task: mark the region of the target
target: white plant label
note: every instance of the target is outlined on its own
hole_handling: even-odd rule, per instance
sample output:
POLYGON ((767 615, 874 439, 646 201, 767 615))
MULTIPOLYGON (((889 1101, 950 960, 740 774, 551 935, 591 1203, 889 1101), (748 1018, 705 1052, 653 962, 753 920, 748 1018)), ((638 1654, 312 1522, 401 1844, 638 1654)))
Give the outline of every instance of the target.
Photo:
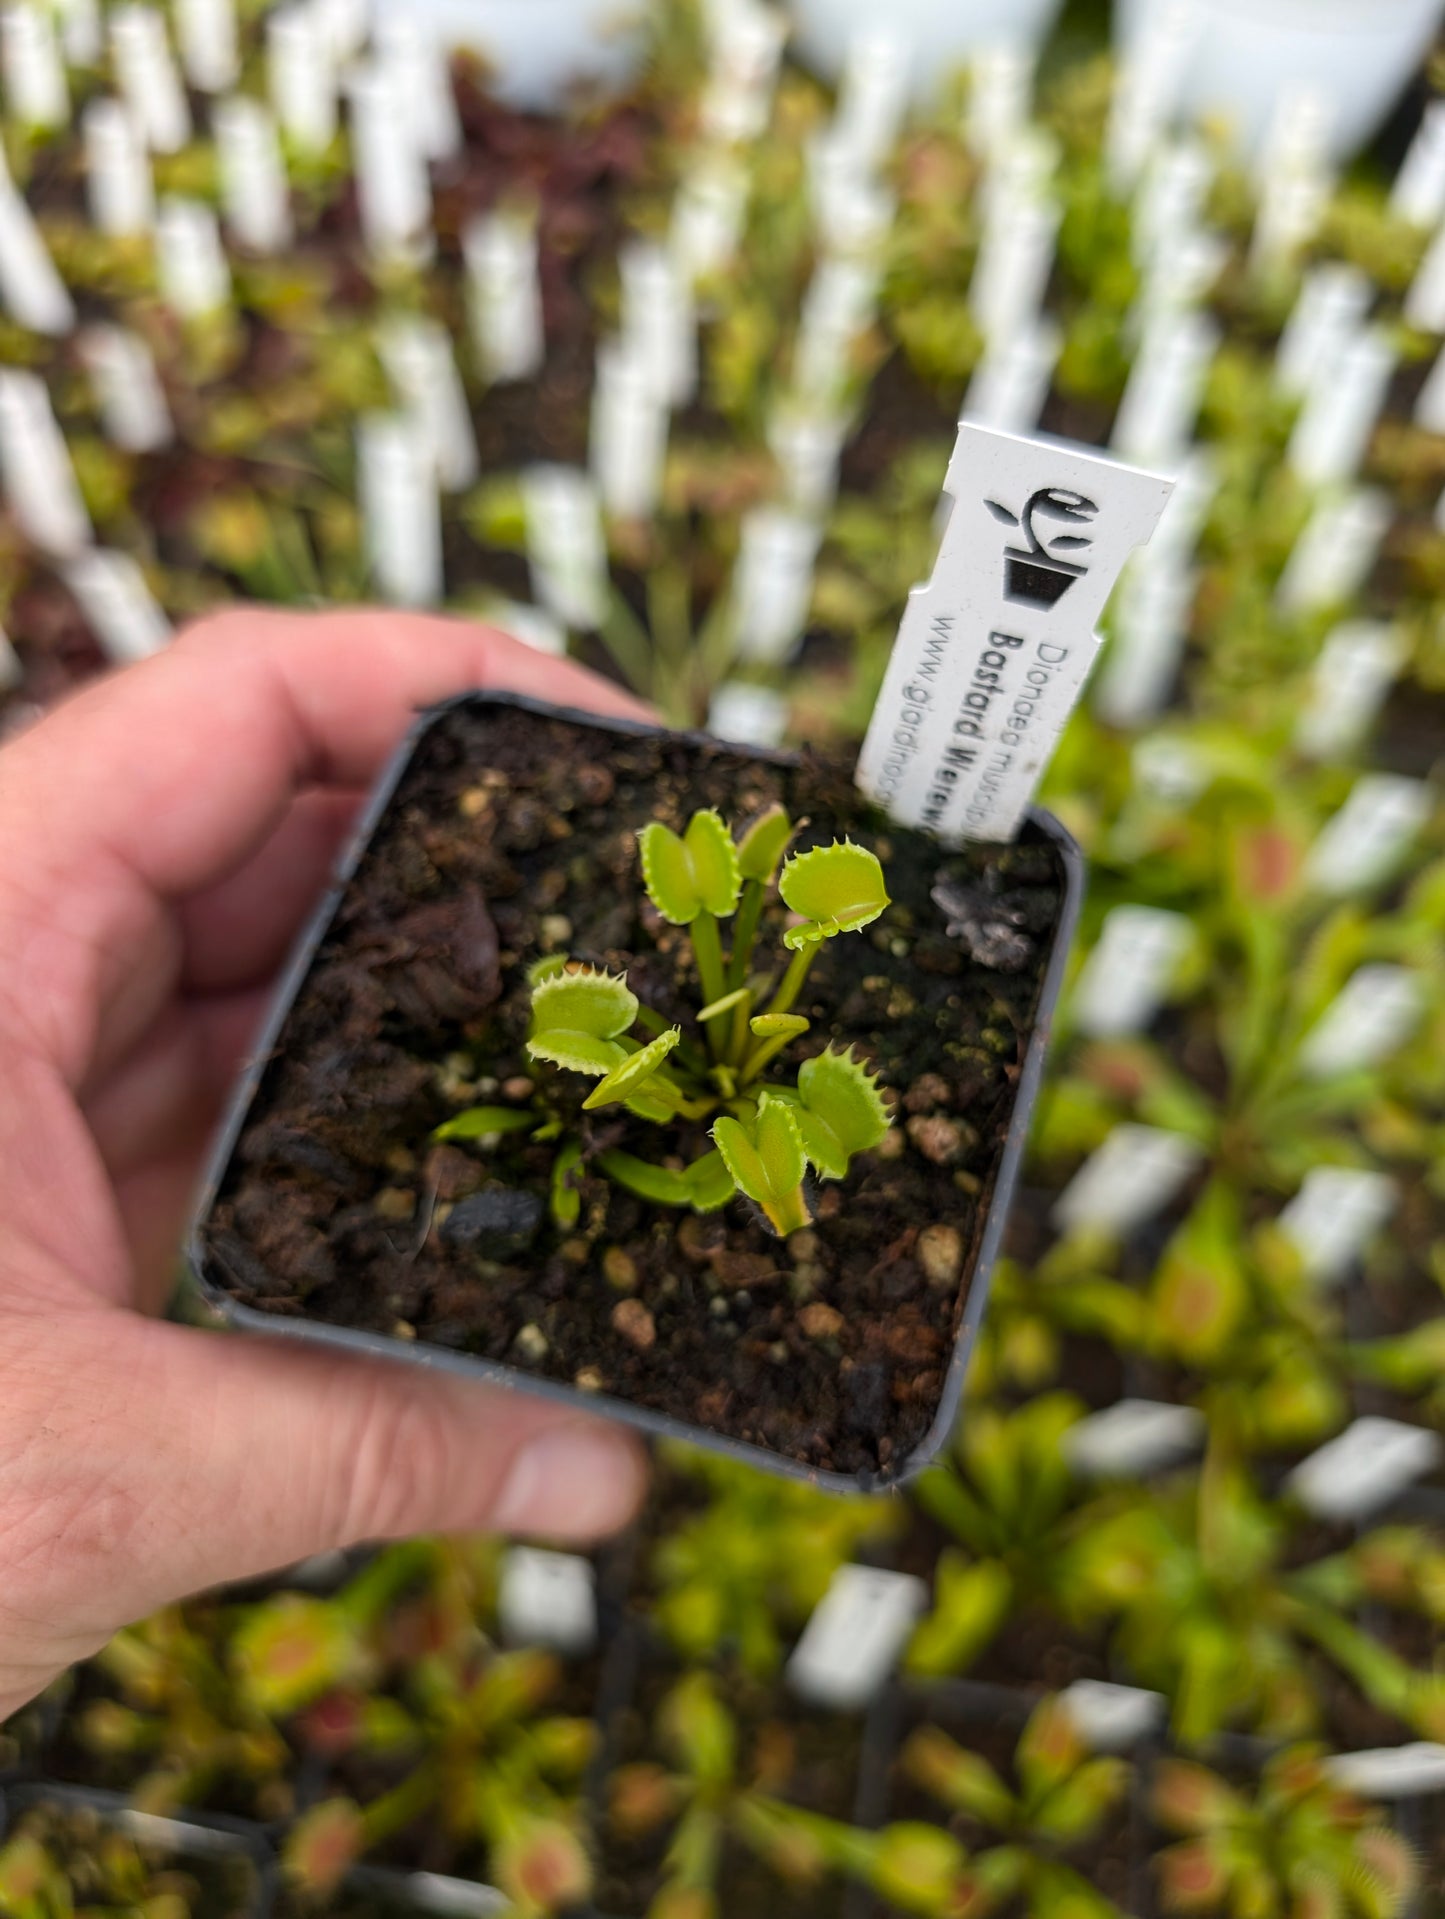
POLYGON ((789 658, 805 630, 812 597, 813 571, 822 536, 819 524, 809 516, 772 506, 753 509, 742 519, 740 548, 733 586, 733 613, 738 657, 745 661, 777 663, 789 658))
POLYGON ((1403 316, 1408 324, 1421 330, 1438 334, 1445 333, 1445 225, 1442 225, 1427 250, 1407 292, 1403 307, 1403 316))
POLYGON ((513 1646, 544 1646, 570 1656, 586 1654, 595 1646, 599 1630, 593 1565, 579 1555, 515 1545, 507 1551, 501 1572, 498 1606, 502 1637, 513 1646))
POLYGON ((969 307, 988 347, 993 347, 1036 325, 1052 266, 1062 210, 1052 196, 1011 200, 1001 213, 988 216, 969 288, 969 307))
POLYGON ((1111 446, 1122 458, 1168 467, 1181 460, 1189 446, 1209 369, 1219 344, 1219 329, 1202 312, 1163 313, 1148 330, 1132 365, 1111 438, 1111 446))
POLYGON ((1116 907, 1106 916, 1099 938, 1076 980, 1071 1002, 1074 1024, 1089 1037, 1117 1037, 1143 1031, 1154 1019, 1194 939, 1192 923, 1186 916, 1141 904, 1128 904, 1116 907))
POLYGON ((897 136, 908 101, 910 50, 906 40, 884 26, 855 33, 849 48, 833 128, 835 136, 856 155, 861 166, 874 168, 887 157, 897 136))
POLYGON ((400 91, 406 105, 412 136, 419 151, 430 161, 443 161, 453 157, 462 149, 463 137, 445 44, 435 32, 429 32, 400 7, 385 6, 378 9, 374 18, 379 57, 398 77, 400 91))
POLYGON ((803 402, 825 407, 836 404, 838 393, 846 382, 853 344, 874 320, 880 276, 877 267, 860 260, 827 256, 819 262, 803 298, 792 368, 794 387, 803 402))
POLYGON ((1278 1228, 1298 1251, 1307 1275, 1319 1285, 1332 1285, 1343 1279, 1377 1233, 1386 1225, 1398 1205, 1398 1188, 1386 1175, 1365 1169, 1329 1166, 1313 1168, 1277 1219, 1278 1228))
POLYGON ((384 327, 378 340, 378 352, 388 376, 431 454, 440 486, 447 492, 460 492, 475 482, 480 465, 468 401, 456 365, 449 333, 439 322, 415 316, 394 320, 384 327))
POLYGON ((1361 1519, 1385 1506, 1438 1467, 1445 1456, 1445 1442, 1431 1430, 1380 1417, 1370 1416, 1356 1419, 1345 1431, 1313 1453, 1290 1473, 1284 1484, 1294 1497, 1320 1519, 1346 1522, 1361 1519))
POLYGON ((231 301, 231 276, 214 210, 203 201, 169 196, 159 203, 156 228, 158 278, 163 299, 182 319, 198 319, 225 309, 231 301))
POLYGON ((1216 232, 1200 229, 1176 231, 1154 249, 1149 261, 1135 311, 1139 325, 1146 331, 1166 319, 1175 318, 1203 302, 1211 293, 1229 259, 1229 243, 1216 232))
POLYGON ((1331 109, 1328 100, 1308 88, 1299 88, 1281 95, 1259 157, 1260 194, 1251 244, 1251 266, 1264 274, 1287 266, 1314 235, 1328 203, 1332 182, 1328 156, 1331 109))
POLYGON ((1445 214, 1445 103, 1437 99, 1427 105, 1410 147, 1393 183, 1389 204, 1392 214, 1422 228, 1432 228, 1445 214))
POLYGON ((75 309, 28 206, 11 181, 0 152, 0 301, 17 323, 37 333, 55 337, 68 333, 75 323, 75 309))
POLYGON ((1203 1160, 1202 1147, 1185 1136, 1149 1126, 1127 1123, 1117 1125, 1098 1149, 1081 1166, 1054 1205, 1051 1218, 1061 1233, 1096 1232, 1123 1239, 1169 1205, 1203 1160))
POLYGON ((542 464, 530 468, 523 479, 528 552, 536 597, 565 625, 584 629, 598 627, 606 615, 608 587, 607 557, 600 508, 595 490, 586 473, 566 465, 542 464))
POLYGON ((1399 1746, 1368 1749, 1327 1757, 1323 1764, 1336 1786, 1369 1799, 1398 1799, 1426 1796, 1445 1791, 1445 1744, 1415 1740, 1399 1746))
POLYGON ((243 246, 262 254, 282 251, 291 243, 293 232, 289 185, 273 116, 262 102, 242 95, 218 102, 212 116, 221 176, 224 215, 230 231, 243 246))
POLYGON ((335 137, 338 124, 337 76, 325 19, 315 5, 294 4, 268 14, 266 22, 267 83, 270 100, 284 134, 298 148, 313 155, 324 151, 335 137))
POLYGON ((94 225, 102 232, 115 238, 146 232, 155 224, 155 197, 148 153, 127 108, 117 100, 97 99, 86 108, 83 119, 88 201, 94 225))
POLYGON ((59 0, 56 7, 66 61, 71 67, 86 68, 98 67, 102 63, 105 42, 99 0, 59 0))
POLYGON ((757 138, 767 127, 778 66, 787 32, 787 19, 769 6, 748 4, 723 8, 713 21, 713 38, 709 74, 702 105, 702 125, 708 137, 725 142, 746 142, 757 138))
POLYGON ((159 652, 172 639, 172 627, 152 595, 138 564, 130 555, 98 547, 78 555, 64 567, 65 580, 108 659, 115 665, 128 665, 159 652))
POLYGON ((1414 414, 1415 423, 1426 431, 1445 434, 1445 349, 1435 360, 1417 399, 1414 414))
POLYGON ((1317 487, 1349 480, 1357 473, 1384 403, 1398 355, 1388 331, 1378 324, 1361 332, 1339 353, 1328 379, 1317 383, 1309 393, 1291 436, 1286 455, 1288 464, 1305 483, 1317 487))
POLYGON ((176 18, 183 65, 191 84, 201 93, 222 94, 235 85, 240 73, 235 0, 176 0, 176 18))
POLYGON ((818 237, 825 252, 864 252, 881 244, 897 216, 895 196, 860 168, 855 151, 840 141, 835 130, 830 128, 817 135, 808 147, 809 190, 818 237))
POLYGON ((0 369, 0 466, 10 512, 26 537, 44 553, 65 558, 91 543, 92 530, 59 425, 56 421, 43 377, 27 371, 0 369))
POLYGON ((25 0, 13 0, 0 14, 0 67, 3 71, 6 106, 11 119, 22 126, 46 129, 64 127, 70 120, 70 101, 64 68, 52 18, 25 0))
POLYGON ((747 212, 748 174, 734 158, 714 154, 688 171, 681 184, 673 207, 668 244, 683 271, 693 283, 721 272, 735 256, 747 212))
POLYGON ((473 331, 483 371, 491 382, 529 379, 541 369, 545 352, 544 322, 538 267, 538 239, 535 215, 498 210, 478 218, 465 230, 463 245, 470 287, 473 331))
POLYGON ((1160 1731, 1167 1715, 1167 1702, 1163 1694, 1099 1680, 1081 1679, 1066 1687, 1059 1696, 1082 1737, 1094 1751, 1109 1753, 1126 1752, 1160 1731))
POLYGON ((786 1667, 789 1688, 811 1703, 837 1710, 856 1710, 868 1704, 887 1681, 928 1602, 928 1587, 916 1576, 848 1564, 834 1573, 826 1594, 813 1613, 786 1667))
POLYGON ((1382 963, 1360 966, 1308 1034, 1300 1052, 1300 1067, 1308 1077, 1320 1078, 1369 1069, 1398 1051, 1415 1031, 1424 1015, 1424 995, 1418 976, 1401 966, 1382 963))
POLYGON ((866 793, 902 824, 926 827, 946 842, 1012 838, 1100 647, 1094 625, 1127 557, 1151 536, 1171 491, 1171 481, 1053 443, 1024 440, 966 423, 961 426, 944 486, 953 503, 930 582, 912 590, 858 765, 856 779, 866 793))
POLYGON ((783 475, 789 504, 802 514, 822 517, 831 508, 837 492, 841 454, 848 430, 847 416, 839 409, 806 410, 784 406, 774 412, 767 429, 768 445, 783 475))
POLYGON ((412 416, 374 414, 363 419, 358 426, 359 490, 368 559, 378 592, 392 604, 417 607, 438 604, 444 593, 440 504, 434 451, 412 416))
POLYGON ((691 285, 665 247, 635 240, 622 247, 619 262, 621 289, 621 337, 627 353, 650 372, 656 391, 669 407, 683 407, 693 398, 697 383, 697 321, 691 285))
POLYGON ((963 407, 963 418, 982 426, 1009 433, 1028 434, 1036 427, 1045 406, 1063 342, 1061 330, 1052 320, 1044 318, 985 349, 972 375, 963 407))
POLYGON ((165 18, 154 6, 124 5, 110 15, 110 40, 116 75, 123 98, 151 151, 168 154, 179 152, 191 138, 191 119, 185 93, 168 41, 165 18))
POLYGON ((1173 689, 1187 641, 1198 576, 1195 569, 1154 564, 1152 547, 1127 567, 1111 606, 1111 635, 1093 686, 1092 708, 1106 724, 1125 730, 1146 725, 1164 709, 1173 689))
POLYGON ((788 704, 785 697, 773 689, 738 681, 727 681, 717 688, 711 699, 707 723, 708 731, 721 740, 768 749, 779 747, 785 734, 788 716, 788 704))
POLYGON ((1390 499, 1378 488, 1356 488, 1341 497, 1322 498, 1294 545, 1277 587, 1277 605, 1284 614, 1296 614, 1345 604, 1356 597, 1373 569, 1391 517, 1390 499))
POLYGON ((146 343, 130 330, 106 323, 89 328, 81 341, 84 358, 94 386, 105 432, 113 444, 131 453, 149 453, 169 444, 175 438, 170 413, 153 358, 146 343))
POLYGON ((660 498, 667 444, 668 413, 659 389, 658 371, 625 343, 608 342, 598 346, 589 440, 590 464, 604 508, 611 515, 621 520, 644 521, 652 516, 660 498))
POLYGON ((1127 58, 1117 71, 1106 136, 1106 156, 1110 179, 1121 198, 1133 189, 1154 148, 1173 115, 1196 39, 1197 23, 1189 0, 1169 0, 1169 4, 1152 6, 1144 17, 1146 22, 1127 58))
POLYGON ((23 664, 13 644, 0 629, 0 690, 7 693, 16 691, 23 683, 25 677, 23 664))
POLYGON ((1134 198, 1131 227, 1131 242, 1134 258, 1142 265, 1151 260, 1160 246, 1168 243, 1176 233, 1198 227, 1215 173, 1215 160, 1204 143, 1192 138, 1173 141, 1161 147, 1152 159, 1144 180, 1134 198))
POLYGON ((1286 393, 1302 397, 1330 377, 1341 354, 1362 325, 1374 298, 1374 287, 1363 271, 1345 264, 1331 263, 1308 268, 1281 336, 1275 359, 1275 379, 1286 393))
POLYGON ((338 68, 359 54, 367 40, 370 27, 370 10, 367 0, 309 0, 310 10, 320 19, 331 58, 338 68))
POLYGON ((1311 847, 1303 870, 1306 881, 1320 892, 1340 897, 1369 886, 1390 874, 1412 845, 1433 811, 1433 792, 1424 781, 1394 774, 1370 774, 1357 781, 1344 805, 1332 816, 1311 847))
POLYGON ((1197 746, 1183 736, 1159 732, 1145 737, 1134 745, 1130 758, 1130 768, 1134 787, 1138 793, 1167 806, 1186 807, 1203 794, 1210 784, 1211 774, 1208 762, 1197 746))
POLYGON ((1378 622, 1359 621, 1339 626, 1328 636, 1311 673, 1306 698, 1295 725, 1294 742, 1297 751, 1313 759, 1342 758, 1352 753, 1368 733, 1408 654, 1408 643, 1401 629, 1378 622))
POLYGON ((987 160, 994 160, 1016 140, 1029 120, 1036 57, 1032 51, 1007 42, 980 49, 972 59, 966 125, 968 142, 976 155, 987 160))
POLYGON ((1063 1450, 1073 1472, 1088 1478, 1142 1477, 1182 1461, 1202 1448, 1207 1430, 1205 1416, 1194 1407, 1127 1398, 1078 1422, 1064 1435, 1063 1450))
POLYGON ((353 155, 363 231, 369 251, 383 265, 417 265, 429 259, 434 251, 431 188, 425 155, 416 140, 402 72, 374 60, 352 73, 349 89, 353 155))

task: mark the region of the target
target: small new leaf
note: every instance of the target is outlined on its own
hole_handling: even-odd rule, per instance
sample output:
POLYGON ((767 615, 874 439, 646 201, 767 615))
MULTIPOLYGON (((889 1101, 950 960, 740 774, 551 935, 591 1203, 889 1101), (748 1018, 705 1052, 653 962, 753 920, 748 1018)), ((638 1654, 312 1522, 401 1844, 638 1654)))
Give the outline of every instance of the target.
POLYGON ((621 1102, 642 1091, 681 1039, 681 1027, 673 1027, 627 1058, 604 1077, 584 1102, 584 1110, 591 1110, 621 1102))
POLYGON ((740 871, 744 880, 755 880, 765 883, 770 880, 794 830, 786 809, 775 803, 763 812, 746 831, 738 845, 737 852, 740 871))
POLYGON ((730 916, 736 909, 742 878, 736 849, 719 814, 711 808, 694 813, 681 837, 659 821, 648 822, 638 837, 645 887, 656 909, 673 924, 689 925, 704 911, 720 919, 730 916))
POLYGON ((530 1111, 494 1106, 478 1106, 463 1111, 434 1130, 432 1137, 437 1141, 484 1139, 531 1128, 539 1123, 537 1114, 530 1111))
POLYGON ((856 931, 876 920, 890 903, 880 862, 872 852, 847 840, 798 855, 786 861, 779 879, 779 890, 785 903, 807 923, 785 932, 784 943, 791 951, 842 932, 856 931))
POLYGON ((809 1224, 810 1217, 801 1188, 807 1162, 798 1123, 788 1104, 766 1093, 762 1097, 751 1136, 736 1118, 721 1118, 713 1128, 713 1139, 737 1188, 756 1203, 782 1237, 809 1224))
POLYGON ((887 1132, 891 1122, 889 1113, 878 1093, 875 1080, 851 1054, 830 1049, 802 1064, 797 1083, 802 1102, 794 1111, 807 1157, 821 1176, 834 1179, 845 1178, 852 1155, 877 1147, 887 1132))
POLYGON ((753 1017, 749 1022, 750 1031, 757 1037, 767 1039, 785 1036, 791 1037, 799 1035, 808 1029, 810 1022, 804 1015, 785 1014, 764 1014, 753 1017))

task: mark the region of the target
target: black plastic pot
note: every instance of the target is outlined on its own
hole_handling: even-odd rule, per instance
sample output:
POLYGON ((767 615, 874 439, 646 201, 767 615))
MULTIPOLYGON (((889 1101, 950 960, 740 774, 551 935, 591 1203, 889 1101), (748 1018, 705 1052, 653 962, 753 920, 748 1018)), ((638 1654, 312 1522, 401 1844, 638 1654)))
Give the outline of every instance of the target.
POLYGON ((9 1837, 17 1820, 31 1810, 49 1811, 62 1816, 91 1814, 104 1825, 159 1853, 179 1867, 195 1871, 202 1879, 202 1903, 196 1911, 226 1915, 226 1919, 264 1919, 271 1909, 276 1877, 275 1859, 259 1829, 242 1822, 197 1815, 163 1817, 135 1811, 122 1795, 84 1787, 42 1783, 9 1786, 0 1796, 0 1842, 9 1837), (228 1891, 224 1906, 218 1903, 223 1888, 204 1884, 207 1875, 218 1873, 236 1880, 238 1902, 233 1903, 228 1891))
MULTIPOLYGON (((255 1056, 232 1097, 205 1179, 187 1247, 193 1275, 206 1296, 232 1324, 246 1332, 299 1339, 338 1350, 381 1356, 508 1386, 615 1418, 658 1436, 685 1439, 750 1464, 843 1492, 869 1491, 903 1482, 925 1467, 943 1448, 956 1418, 972 1343, 985 1308, 989 1280, 1021 1161, 1083 886, 1083 859, 1071 838, 1051 815, 1033 810, 1020 838, 1050 845, 1057 857, 1061 891, 1059 914, 1051 930, 1034 1020, 1017 1074, 1005 1137, 978 1205, 969 1261, 959 1285, 967 1289, 937 1412, 922 1442, 883 1470, 851 1473, 818 1469, 763 1447, 680 1420, 664 1412, 519 1370, 503 1362, 369 1331, 260 1311, 233 1298, 207 1251, 207 1227, 282 1029, 349 885, 423 738, 446 716, 463 706, 506 708, 611 736, 660 736, 699 753, 726 751, 704 735, 667 734, 665 729, 594 716, 514 695, 466 694, 421 715, 378 783, 334 884, 318 909, 289 964, 255 1056)), ((759 766, 797 767, 797 757, 774 752, 735 756, 759 766)))

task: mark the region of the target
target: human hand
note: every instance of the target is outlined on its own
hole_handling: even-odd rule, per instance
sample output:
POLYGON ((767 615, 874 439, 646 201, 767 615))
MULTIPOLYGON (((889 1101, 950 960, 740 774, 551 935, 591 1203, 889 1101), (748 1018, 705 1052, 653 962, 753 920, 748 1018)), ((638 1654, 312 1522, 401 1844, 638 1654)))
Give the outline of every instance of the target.
POLYGON ((486 1527, 586 1538, 622 1524, 641 1493, 641 1454, 628 1436, 564 1409, 421 1371, 297 1348, 287 1342, 211 1335, 152 1318, 172 1283, 185 1210, 220 1106, 264 1010, 272 978, 325 881, 363 794, 418 708, 475 685, 523 691, 608 713, 639 710, 603 681, 494 632, 438 619, 378 613, 304 615, 235 611, 202 622, 160 656, 87 689, 0 752, 0 1567, 0 1719, 122 1626, 178 1596, 364 1539, 486 1527))

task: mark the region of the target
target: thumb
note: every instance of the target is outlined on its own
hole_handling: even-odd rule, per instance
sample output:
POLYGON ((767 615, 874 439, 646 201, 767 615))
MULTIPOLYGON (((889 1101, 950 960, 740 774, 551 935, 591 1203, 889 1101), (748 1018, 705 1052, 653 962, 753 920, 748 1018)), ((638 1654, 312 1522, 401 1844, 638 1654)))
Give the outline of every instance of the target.
POLYGON ((413 1367, 296 1347, 283 1340, 207 1333, 109 1310, 66 1319, 65 1384, 44 1415, 52 1466, 47 1509, 36 1516, 47 1542, 45 1592, 30 1596, 29 1612, 54 1618, 58 1633, 95 1639, 188 1592, 275 1569, 314 1553, 369 1540, 433 1531, 497 1529, 587 1540, 625 1524, 640 1498, 646 1473, 639 1442, 617 1427, 539 1399, 413 1367))

